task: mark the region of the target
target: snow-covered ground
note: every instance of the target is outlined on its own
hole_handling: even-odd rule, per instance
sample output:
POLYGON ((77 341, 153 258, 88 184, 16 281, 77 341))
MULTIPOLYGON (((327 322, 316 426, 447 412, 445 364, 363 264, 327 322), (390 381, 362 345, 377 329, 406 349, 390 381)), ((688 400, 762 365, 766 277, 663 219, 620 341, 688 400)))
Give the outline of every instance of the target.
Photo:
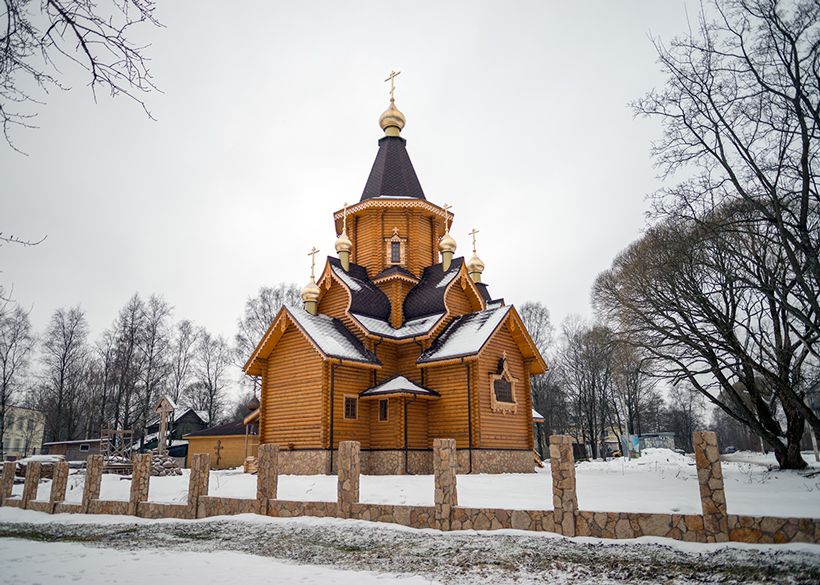
POLYGON ((362 571, 343 570, 312 565, 294 565, 269 558, 231 551, 196 552, 159 550, 139 550, 127 551, 93 548, 74 543, 49 542, 45 543, 19 539, 3 539, 0 543, 0 585, 80 583, 87 585, 140 585, 164 582, 173 574, 183 578, 174 582, 190 584, 231 583, 240 577, 242 582, 250 584, 273 583, 298 583, 304 585, 375 585, 393 582, 409 585, 429 584, 434 582, 418 576, 400 576, 362 571))
MULTIPOLYGON (((693 458, 662 449, 646 449, 641 459, 582 462, 577 465, 577 488, 580 509, 596 511, 700 513, 700 505, 696 469, 693 458)), ((820 517, 820 465, 806 454, 811 466, 806 472, 778 471, 772 454, 737 453, 726 457, 723 467, 729 513, 739 514, 809 517, 820 517)), ((459 502, 462 506, 519 509, 552 509, 549 465, 534 474, 458 475, 459 502)), ((362 502, 419 505, 433 505, 433 476, 362 476, 360 492, 362 502)), ((286 476, 279 477, 279 495, 280 499, 313 501, 336 501, 336 476, 286 476)), ((256 477, 237 470, 212 471, 209 494, 224 497, 255 498, 256 477)), ((181 476, 153 477, 150 484, 149 500, 159 502, 184 502, 187 496, 188 469, 181 476)), ((131 481, 115 475, 103 475, 101 499, 128 500, 131 481)), ((78 473, 70 476, 66 500, 72 502, 80 502, 84 475, 78 473)), ((51 481, 43 481, 38 488, 38 499, 47 500, 51 481)), ((14 487, 15 493, 22 493, 22 484, 14 487)))

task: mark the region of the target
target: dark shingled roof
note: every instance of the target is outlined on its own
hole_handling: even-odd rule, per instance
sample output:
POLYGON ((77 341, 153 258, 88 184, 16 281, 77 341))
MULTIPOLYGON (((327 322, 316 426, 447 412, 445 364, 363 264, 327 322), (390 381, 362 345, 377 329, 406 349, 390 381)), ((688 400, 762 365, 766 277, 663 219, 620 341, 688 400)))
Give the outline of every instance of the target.
POLYGON ((338 258, 330 257, 328 259, 334 273, 345 285, 351 293, 351 312, 381 319, 388 319, 391 312, 390 302, 386 295, 375 285, 371 282, 364 267, 353 263, 349 264, 349 270, 345 272, 338 258))
POLYGON ((213 436, 236 435, 245 435, 245 426, 243 421, 237 421, 193 432, 184 436, 213 436))
POLYGON ((426 199, 405 147, 406 141, 402 137, 386 136, 379 140, 379 149, 361 198, 362 201, 383 196, 390 197, 411 197, 421 199, 426 199))
POLYGON ((395 274, 401 274, 408 277, 418 280, 418 278, 414 274, 402 267, 397 265, 393 265, 385 269, 378 274, 373 278, 374 281, 395 274))
POLYGON ((448 284, 457 274, 463 262, 463 258, 453 259, 449 269, 445 274, 441 263, 430 266, 424 269, 420 282, 410 290, 404 302, 404 316, 406 320, 439 313, 445 313, 444 294, 448 284))

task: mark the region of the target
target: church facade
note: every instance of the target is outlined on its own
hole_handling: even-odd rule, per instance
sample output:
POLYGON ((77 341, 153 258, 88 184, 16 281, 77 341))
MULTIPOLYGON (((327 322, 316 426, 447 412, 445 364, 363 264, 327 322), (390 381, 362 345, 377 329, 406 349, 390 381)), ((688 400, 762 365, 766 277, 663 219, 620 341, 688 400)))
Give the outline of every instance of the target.
POLYGON ((303 308, 283 307, 244 366, 246 374, 260 377, 259 442, 279 444, 281 473, 333 473, 339 441, 360 441, 362 473, 370 474, 432 473, 432 441, 436 438, 454 438, 457 442, 459 473, 530 472, 534 470, 530 376, 546 372, 546 366, 515 308, 492 296, 482 277, 484 265, 474 251, 469 260, 455 256, 456 243, 448 231, 454 214, 426 199, 400 133, 406 120, 396 106, 391 92, 390 106, 379 119, 385 133, 359 203, 333 213, 338 257, 328 257, 317 278, 312 269, 310 282, 302 291, 303 308))

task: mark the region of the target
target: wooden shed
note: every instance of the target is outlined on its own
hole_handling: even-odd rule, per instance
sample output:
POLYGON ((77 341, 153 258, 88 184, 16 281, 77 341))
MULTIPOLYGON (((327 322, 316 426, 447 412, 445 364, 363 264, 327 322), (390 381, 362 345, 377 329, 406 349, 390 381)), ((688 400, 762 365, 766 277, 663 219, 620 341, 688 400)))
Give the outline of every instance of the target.
POLYGON ((257 452, 255 439, 249 446, 247 450, 246 424, 242 421, 238 421, 217 426, 188 434, 184 436, 188 443, 188 465, 194 454, 202 453, 210 454, 211 469, 225 469, 243 466, 246 455, 256 456, 257 452))

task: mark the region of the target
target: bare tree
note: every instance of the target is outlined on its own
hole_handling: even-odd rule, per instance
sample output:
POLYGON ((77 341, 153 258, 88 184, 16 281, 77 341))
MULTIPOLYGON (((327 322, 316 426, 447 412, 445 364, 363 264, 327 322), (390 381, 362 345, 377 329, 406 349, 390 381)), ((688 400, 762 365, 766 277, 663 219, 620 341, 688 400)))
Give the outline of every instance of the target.
POLYGON ((662 120, 665 136, 652 148, 655 159, 668 178, 681 168, 691 178, 658 194, 655 207, 659 215, 699 221, 717 208, 743 201, 757 220, 768 224, 768 246, 777 248, 793 277, 793 286, 772 288, 769 292, 790 316, 791 332, 818 358, 817 340, 820 336, 820 194, 817 187, 820 121, 820 3, 815 1, 741 0, 712 0, 710 10, 700 14, 696 29, 666 46, 656 40, 659 61, 667 79, 666 86, 645 96, 633 105, 637 113, 662 120))
POLYGON ((721 210, 727 213, 701 217, 698 222, 671 219, 650 229, 644 237, 618 256, 611 269, 598 277, 592 294, 599 313, 615 324, 620 336, 662 363, 663 372, 674 384, 686 380, 719 408, 753 430, 771 444, 782 468, 804 468, 799 446, 806 418, 815 426, 817 418, 805 404, 804 377, 811 354, 803 342, 814 334, 779 303, 772 289, 793 286, 793 274, 777 248, 768 247, 767 224, 744 221, 744 230, 734 231, 723 229, 736 210, 721 210), (748 231, 755 224, 762 233, 748 231), (745 389, 742 395, 738 390, 738 381, 745 389), (782 410, 783 420, 778 419, 778 408, 782 410), (753 287, 751 275, 758 273, 753 287))
POLYGON ((215 337, 204 329, 200 331, 196 350, 195 373, 195 382, 186 389, 186 401, 188 405, 197 410, 207 411, 210 423, 215 423, 225 408, 226 388, 226 370, 230 366, 232 355, 227 343, 222 336, 215 337))
POLYGON ((0 14, 0 120, 7 143, 14 148, 11 133, 13 126, 33 128, 33 106, 41 104, 42 96, 53 88, 68 89, 61 76, 66 65, 74 64, 86 71, 93 96, 101 89, 113 96, 124 95, 135 101, 148 113, 142 96, 155 88, 144 52, 146 47, 132 42, 132 29, 144 24, 160 26, 154 15, 155 3, 151 0, 111 0, 100 2, 89 0, 45 0, 35 3, 24 0, 4 0, 5 11, 0 14))
POLYGON ((189 320, 184 320, 177 323, 171 343, 171 360, 169 376, 168 389, 173 400, 178 403, 183 397, 184 390, 191 383, 194 372, 195 347, 200 333, 189 320))
POLYGON ((687 452, 693 452, 692 437, 693 432, 700 429, 706 428, 705 419, 705 410, 704 397, 690 384, 684 382, 670 388, 668 404, 662 413, 664 429, 675 433, 675 441, 677 446, 687 452))
POLYGON ((51 441, 76 439, 75 432, 83 427, 77 417, 78 411, 78 399, 85 385, 88 362, 88 349, 87 345, 88 327, 84 312, 78 307, 68 309, 60 308, 54 314, 43 338, 42 365, 41 379, 35 390, 38 409, 46 413, 46 433, 51 441))
POLYGON ((156 295, 152 295, 145 304, 142 330, 138 347, 142 357, 141 383, 142 401, 141 410, 139 414, 141 426, 141 436, 145 435, 145 430, 152 417, 152 407, 159 398, 167 376, 170 371, 170 341, 168 327, 171 311, 170 305, 163 299, 156 295))
POLYGON ((4 439, 7 415, 7 407, 13 405, 15 398, 23 383, 29 361, 29 356, 34 343, 28 313, 18 306, 13 306, 7 302, 0 301, 0 461, 4 460, 4 439))
MULTIPOLYGON (((275 287, 261 287, 257 295, 247 299, 242 317, 237 320, 237 332, 234 338, 235 350, 235 358, 237 365, 242 366, 250 356, 274 319, 283 306, 297 307, 301 304, 298 287, 293 284, 281 283, 275 287)), ((259 377, 245 377, 245 381, 251 381, 254 391, 258 390, 259 377)))
POLYGON ((548 441, 551 434, 565 431, 567 420, 566 402, 562 389, 556 382, 555 370, 552 364, 552 359, 549 354, 553 342, 554 330, 551 320, 549 311, 541 302, 525 302, 520 308, 520 313, 525 326, 539 351, 548 363, 548 371, 544 374, 532 377, 531 382, 532 403, 535 410, 544 417, 544 423, 535 425, 537 449, 542 458, 546 457, 548 453, 548 441))
POLYGON ((116 382, 113 406, 113 428, 132 429, 139 408, 135 403, 138 393, 138 385, 143 366, 142 357, 139 346, 144 326, 145 305, 136 293, 120 311, 114 327, 116 331, 116 347, 114 367, 114 374, 116 382))

